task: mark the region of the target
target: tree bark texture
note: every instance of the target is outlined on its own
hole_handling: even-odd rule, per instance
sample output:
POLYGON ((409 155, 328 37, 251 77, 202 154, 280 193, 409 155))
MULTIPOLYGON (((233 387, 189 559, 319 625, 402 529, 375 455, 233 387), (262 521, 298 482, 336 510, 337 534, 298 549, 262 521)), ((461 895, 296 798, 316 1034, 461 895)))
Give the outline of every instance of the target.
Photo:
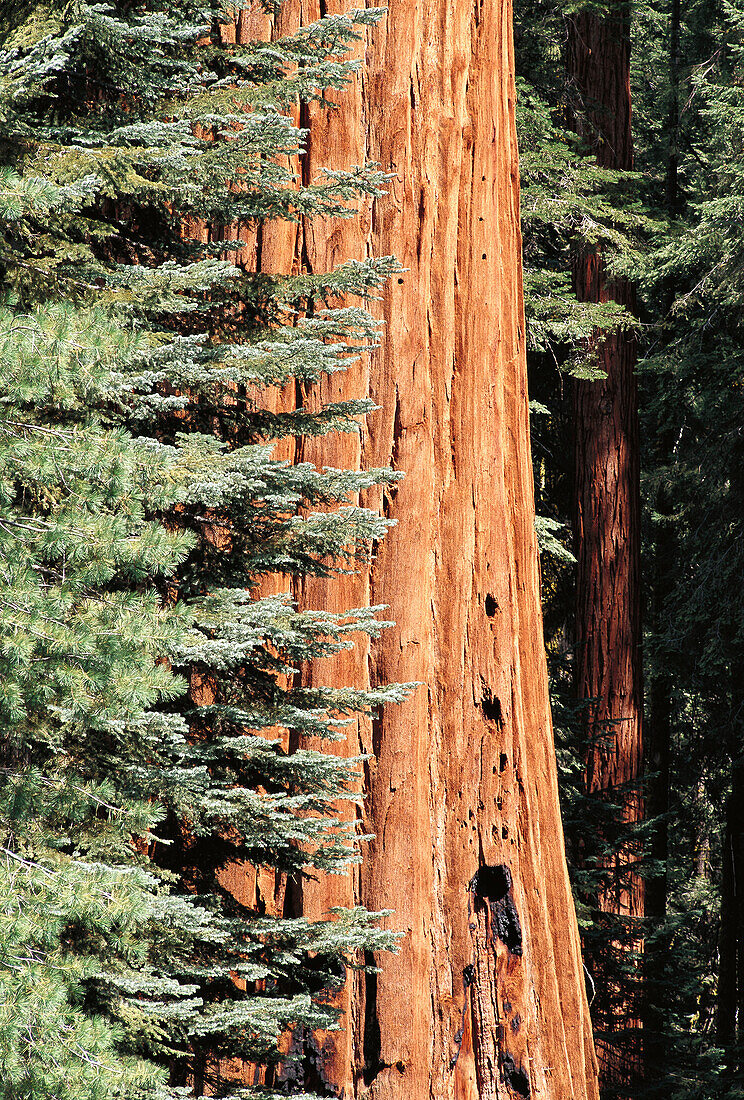
MULTIPOLYGON (((630 333, 619 331, 596 342, 597 363, 607 376, 598 381, 575 381, 575 547, 577 567, 575 675, 579 700, 586 702, 590 743, 586 763, 586 792, 621 801, 625 822, 639 822, 644 815, 640 784, 643 766, 642 729, 643 692, 641 654, 639 442, 635 339, 630 333)), ((622 0, 615 0, 606 16, 583 12, 569 19, 569 72, 579 104, 575 127, 602 167, 628 171, 633 166, 630 89, 630 46, 627 7, 622 0)), ((617 1086, 627 1084, 641 1068, 640 1015, 632 983, 613 979, 597 960, 594 978, 598 993, 595 1010, 597 1049, 602 1079, 617 1086)), ((639 856, 633 843, 622 846, 608 862, 608 885, 596 900, 601 910, 632 923, 644 913, 643 880, 631 869, 639 856)), ((574 256, 574 288, 579 300, 594 302, 616 301, 633 311, 634 293, 627 279, 609 277, 601 248, 595 245, 574 256)), ((637 937, 631 946, 638 951, 642 943, 637 937)))
MULTIPOLYGON (((351 222, 314 222, 294 232, 272 226, 259 233, 259 262, 279 270, 324 270, 348 258, 395 253, 406 271, 392 279, 378 308, 385 325, 382 347, 351 373, 331 377, 302 400, 329 400, 369 394, 379 406, 357 438, 303 442, 301 458, 327 465, 393 466, 407 475, 401 483, 367 499, 397 523, 374 551, 368 572, 344 582, 306 582, 301 597, 318 607, 385 603, 397 625, 368 647, 314 664, 306 676, 327 683, 419 682, 422 686, 401 706, 390 706, 372 723, 360 722, 339 751, 368 754, 361 830, 376 834, 355 873, 303 885, 303 912, 318 917, 336 903, 395 910, 386 923, 403 934, 399 953, 376 957, 378 972, 350 978, 342 1002, 345 1031, 311 1038, 316 1089, 351 1100, 506 1100, 530 1096, 546 1100, 596 1100, 596 1069, 575 915, 566 869, 542 636, 525 368, 510 0, 391 0, 384 21, 359 45, 363 66, 355 83, 338 96, 339 112, 315 104, 302 114, 310 133, 302 173, 311 180, 323 164, 335 169, 374 160, 393 175, 386 192, 351 222)), ((349 0, 285 0, 271 33, 285 33, 320 16, 353 7, 349 0)))

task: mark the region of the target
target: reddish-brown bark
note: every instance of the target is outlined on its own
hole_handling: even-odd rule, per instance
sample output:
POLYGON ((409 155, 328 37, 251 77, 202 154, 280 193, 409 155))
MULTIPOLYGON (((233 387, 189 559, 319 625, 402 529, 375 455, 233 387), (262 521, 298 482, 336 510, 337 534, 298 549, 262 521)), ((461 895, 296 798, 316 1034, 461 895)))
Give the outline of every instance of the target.
MULTIPOLYGON (((625 821, 636 822, 644 816, 639 784, 643 769, 640 577, 640 515, 638 402, 635 376, 636 348, 632 333, 620 331, 596 344, 598 365, 607 373, 603 380, 575 382, 575 540, 577 571, 575 675, 579 700, 588 701, 587 726, 592 740, 586 762, 586 789, 591 794, 605 793, 622 803, 625 821)), ((569 70, 581 105, 576 126, 603 168, 632 169, 629 35, 626 5, 616 0, 606 17, 584 12, 569 22, 569 70)), ((627 1083, 640 1068, 640 1023, 634 997, 623 982, 618 985, 595 959, 597 1046, 602 1078, 617 1084, 627 1083)), ((619 917, 640 918, 644 912, 643 879, 628 869, 638 857, 634 844, 621 847, 608 866, 609 884, 597 899, 600 909, 619 917)), ((590 247, 574 258, 574 288, 581 301, 600 302, 615 301, 633 310, 633 288, 627 279, 608 277, 601 247, 590 247)))
MULTIPOLYGON (((365 459, 374 464, 389 460, 408 475, 385 509, 399 522, 378 550, 371 582, 372 600, 389 604, 397 625, 372 650, 373 679, 419 679, 426 685, 407 705, 388 709, 374 730, 368 820, 376 836, 362 868, 362 899, 372 908, 394 907, 393 924, 408 931, 399 958, 381 958, 373 1006, 366 1006, 369 1095, 376 1098, 483 1097, 595 1095, 594 1070, 577 938, 564 861, 541 631, 525 379, 510 5, 499 0, 399 2, 393 4, 368 56, 370 154, 398 177, 374 213, 372 250, 396 252, 408 272, 385 297, 385 344, 372 368, 371 393, 384 408, 370 423, 365 459), (483 866, 510 868, 513 902, 521 924, 523 955, 494 936, 494 919, 509 897, 485 906, 467 886, 483 866), (457 1061, 457 1036, 464 1010, 466 1028, 457 1061), (462 988, 468 966, 474 966, 473 986, 462 988)), ((482 891, 496 899, 508 883, 496 870, 482 891)))
MULTIPOLYGON (((398 523, 376 549, 368 574, 343 582, 307 584, 302 597, 331 608, 365 601, 387 604, 397 625, 369 648, 316 664, 307 674, 327 682, 419 681, 422 685, 402 706, 389 707, 370 727, 362 721, 341 751, 370 753, 362 827, 376 834, 355 874, 307 884, 302 891, 303 912, 316 916, 338 902, 394 911, 387 924, 404 933, 399 954, 377 957, 379 972, 350 980, 343 1000, 345 1032, 316 1037, 319 1083, 348 1099, 409 1100, 539 1097, 543 1100, 596 1100, 596 1069, 574 910, 566 871, 542 637, 525 370, 510 0, 391 0, 385 19, 362 43, 363 70, 333 113, 315 105, 304 117, 311 133, 303 173, 375 160, 394 175, 386 194, 352 222, 312 223, 293 237, 280 227, 263 230, 258 248, 261 264, 324 269, 349 257, 395 253, 407 271, 391 281, 380 308, 386 324, 383 346, 349 375, 330 378, 310 400, 370 394, 381 409, 368 417, 359 440, 322 440, 303 444, 302 458, 328 464, 390 465, 407 473, 404 481, 367 501, 398 523)), ((272 33, 279 34, 325 13, 353 8, 348 0, 285 0, 272 33)))

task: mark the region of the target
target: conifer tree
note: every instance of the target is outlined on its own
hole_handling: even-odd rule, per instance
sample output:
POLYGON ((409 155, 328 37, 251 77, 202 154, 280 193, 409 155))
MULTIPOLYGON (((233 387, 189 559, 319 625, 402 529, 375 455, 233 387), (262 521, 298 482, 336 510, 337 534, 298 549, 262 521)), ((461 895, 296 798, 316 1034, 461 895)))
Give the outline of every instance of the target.
POLYGON ((346 82, 354 65, 338 58, 377 9, 326 19, 281 42, 226 48, 219 44, 214 12, 184 3, 18 5, 4 15, 0 56, 2 272, 3 498, 4 642, 2 819, 4 840, 2 936, 11 1011, 0 1021, 1 1095, 10 1098, 234 1094, 254 1064, 254 1080, 290 1093, 312 1083, 302 1029, 334 1027, 338 1015, 328 995, 362 954, 392 944, 361 908, 338 912, 318 921, 255 912, 224 888, 225 869, 237 860, 274 869, 282 885, 317 868, 342 874, 355 856, 355 827, 333 809, 353 794, 357 763, 295 746, 298 736, 340 737, 349 718, 402 696, 402 688, 299 687, 301 664, 381 630, 376 608, 299 612, 288 595, 259 596, 257 585, 266 574, 329 576, 355 567, 388 526, 378 515, 348 502, 361 488, 396 480, 387 470, 355 472, 286 463, 272 456, 272 440, 353 429, 371 402, 349 400, 314 410, 270 413, 262 397, 270 387, 307 383, 344 368, 379 337, 363 307, 329 308, 339 294, 368 298, 395 267, 391 259, 356 261, 334 271, 271 277, 242 272, 233 262, 241 234, 267 220, 351 216, 356 200, 376 193, 385 179, 374 167, 328 172, 303 187, 289 168, 304 139, 284 108, 346 82), (290 1027, 296 1041, 280 1055, 277 1038, 290 1027))
MULTIPOLYGON (((112 327, 104 310, 50 298, 25 307, 7 291, 20 252, 14 245, 38 218, 77 211, 91 194, 89 186, 61 186, 5 168, 0 184, 6 302, 0 317, 2 491, 0 533, 2 647, 0 813, 2 826, 0 940, 3 1004, 0 1020, 0 1094, 6 1097, 95 1098, 154 1088, 162 1076, 121 1039, 125 1019, 147 1029, 169 1011, 156 986, 164 976, 149 957, 150 944, 169 938, 168 924, 179 919, 180 901, 165 897, 130 843, 133 835, 147 835, 160 815, 149 799, 179 774, 185 742, 179 726, 159 720, 152 707, 179 694, 183 685, 154 659, 169 651, 181 634, 176 619, 165 616, 151 581, 170 574, 189 549, 188 536, 170 533, 146 514, 173 501, 169 452, 137 440, 106 422, 128 397, 127 376, 143 345, 136 331, 112 327), (135 1004, 140 993, 150 993, 150 1023, 135 1004)), ((188 923, 199 923, 198 907, 188 923)))

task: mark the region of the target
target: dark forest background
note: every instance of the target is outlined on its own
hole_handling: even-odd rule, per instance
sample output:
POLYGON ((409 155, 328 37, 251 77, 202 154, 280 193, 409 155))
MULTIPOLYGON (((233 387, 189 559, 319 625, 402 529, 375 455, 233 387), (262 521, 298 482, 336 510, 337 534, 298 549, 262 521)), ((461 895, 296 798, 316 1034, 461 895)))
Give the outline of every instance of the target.
POLYGON ((739 3, 681 2, 579 6, 518 1, 515 16, 534 467, 539 512, 544 519, 543 593, 569 852, 585 948, 606 1095, 701 1098, 741 1096, 744 1013, 744 798, 744 695, 742 571, 744 565, 742 288, 743 266, 744 10, 739 3), (638 595, 643 640, 633 659, 643 682, 643 764, 629 780, 590 794, 586 761, 612 743, 618 727, 598 724, 576 677, 577 637, 588 628, 577 620, 574 558, 582 553, 577 525, 576 392, 594 372, 602 371, 601 341, 617 339, 617 308, 625 310, 621 339, 634 345, 638 386, 641 566, 638 595), (629 43, 626 78, 605 64, 606 88, 588 88, 575 62, 576 41, 590 26, 596 41, 629 43), (602 252, 610 288, 605 304, 577 301, 577 264, 588 252, 602 252), (636 872, 644 884, 645 916, 598 902, 613 881, 617 898, 636 872), (615 121, 631 105, 632 161, 605 151, 615 121), (626 280, 633 288, 630 298, 612 292, 626 280), (643 812, 629 816, 628 804, 640 799, 643 812))

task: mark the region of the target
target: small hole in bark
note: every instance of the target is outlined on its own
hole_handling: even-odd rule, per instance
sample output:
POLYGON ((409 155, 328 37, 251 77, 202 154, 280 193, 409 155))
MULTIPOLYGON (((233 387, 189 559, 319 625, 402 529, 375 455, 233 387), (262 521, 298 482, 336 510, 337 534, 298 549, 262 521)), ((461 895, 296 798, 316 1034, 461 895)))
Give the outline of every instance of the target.
POLYGON ((395 1067, 398 1072, 403 1075, 405 1071, 405 1064, 401 1061, 397 1061, 395 1067))
POLYGON ((510 1053, 507 1052, 501 1055, 501 1067, 504 1080, 508 1087, 517 1095, 521 1097, 528 1098, 531 1093, 529 1079, 525 1072, 521 1067, 517 1067, 513 1057, 510 1053))
POLYGON ((503 725, 503 718, 501 704, 498 697, 493 697, 490 691, 487 688, 484 692, 481 703, 484 715, 488 719, 496 722, 500 729, 503 725))
POLYGON ((401 285, 404 283, 404 279, 402 278, 398 278, 398 284, 401 285))
POLYGON ((512 884, 512 877, 509 868, 505 865, 499 865, 493 866, 483 865, 476 873, 471 881, 470 887, 476 897, 484 901, 495 902, 505 898, 512 884))
POLYGON ((487 617, 493 617, 498 609, 498 605, 496 600, 490 593, 486 595, 485 602, 485 609, 487 617))
POLYGON ((508 832, 508 828, 506 826, 502 826, 501 833, 502 839, 507 839, 509 834, 508 832))
POLYGON ((508 765, 508 757, 506 753, 501 753, 500 756, 499 769, 502 773, 508 765))
POLYGON ((483 252, 482 257, 483 260, 487 259, 487 254, 483 252))

